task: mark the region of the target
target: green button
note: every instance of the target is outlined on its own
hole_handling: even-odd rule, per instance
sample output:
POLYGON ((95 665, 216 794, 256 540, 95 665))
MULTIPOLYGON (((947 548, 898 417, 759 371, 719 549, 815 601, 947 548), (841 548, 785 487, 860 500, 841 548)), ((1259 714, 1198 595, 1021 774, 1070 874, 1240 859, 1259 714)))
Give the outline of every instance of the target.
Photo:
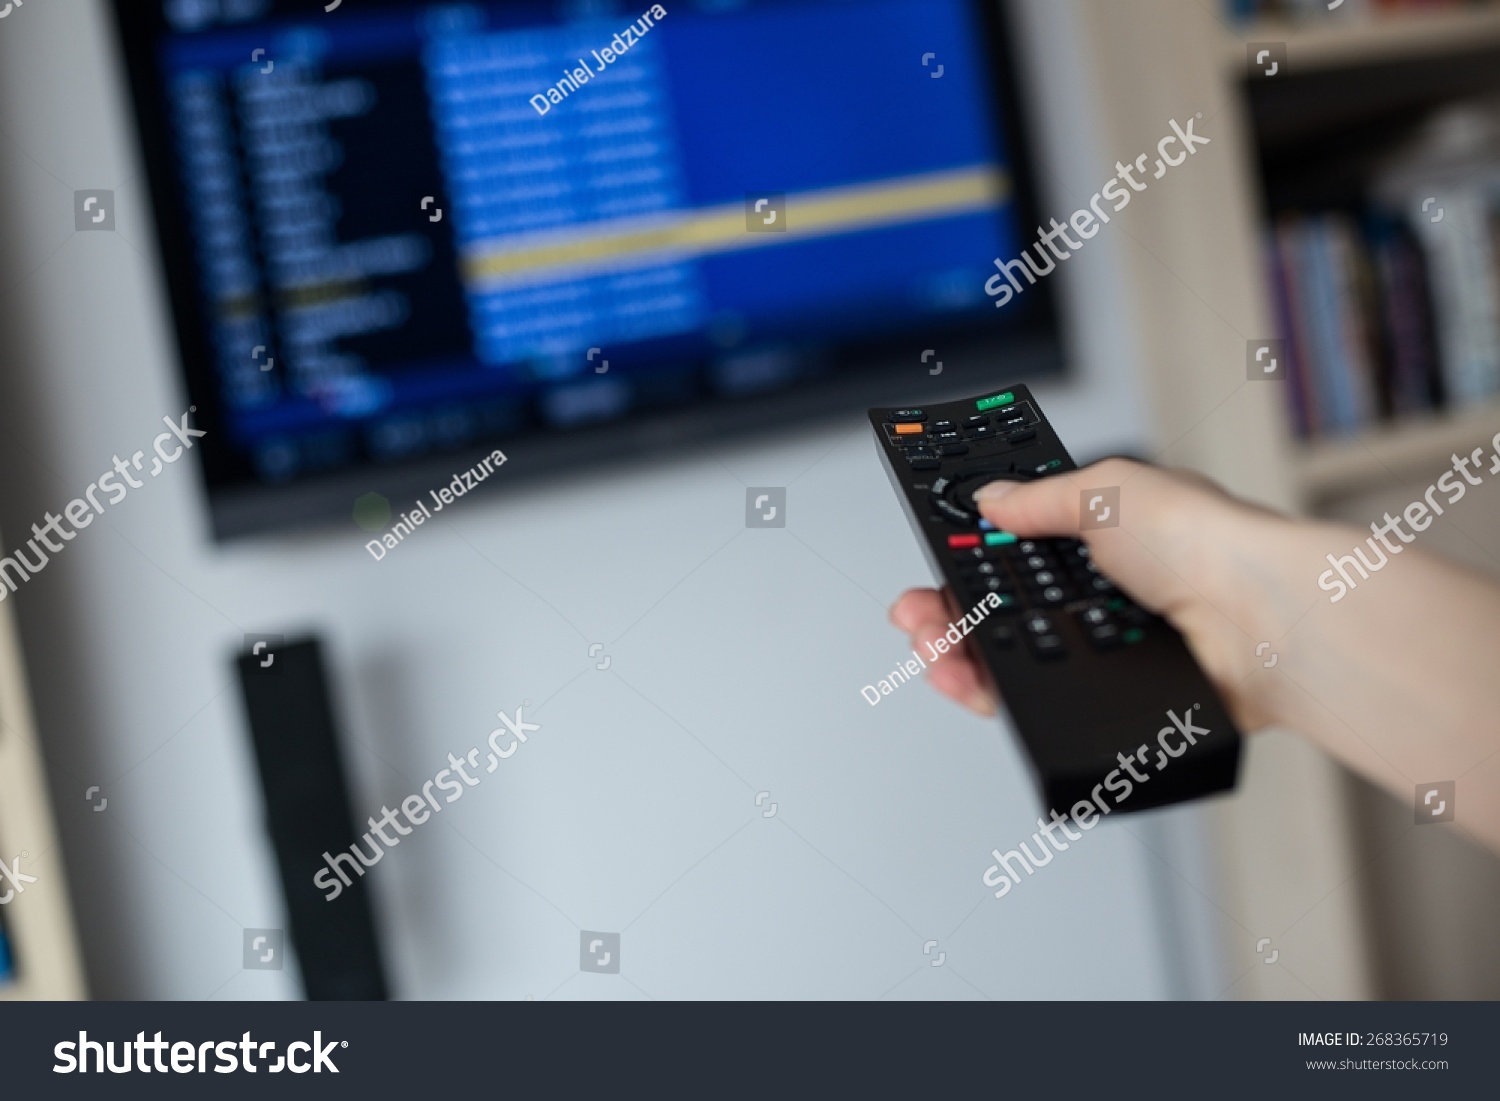
POLYGON ((1145 634, 1143 630, 1139 628, 1133 628, 1124 632, 1122 636, 1124 642, 1128 644, 1136 643, 1142 640, 1145 634))
POLYGON ((977 400, 976 405, 977 410, 981 412, 1013 403, 1016 399, 1012 391, 977 400))
POLYGON ((1013 544, 1017 542, 1017 536, 1013 534, 1005 532, 990 532, 985 534, 984 541, 987 546, 997 546, 1013 544))

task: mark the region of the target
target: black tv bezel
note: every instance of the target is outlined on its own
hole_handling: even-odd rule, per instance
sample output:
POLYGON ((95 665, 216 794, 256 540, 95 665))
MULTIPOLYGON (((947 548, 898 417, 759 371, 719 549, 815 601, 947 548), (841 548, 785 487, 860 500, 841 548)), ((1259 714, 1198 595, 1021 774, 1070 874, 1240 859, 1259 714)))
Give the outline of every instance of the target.
MULTIPOLYGON (((1046 279, 1027 289, 1024 313, 1008 321, 1003 329, 975 333, 973 319, 956 330, 939 324, 865 340, 843 339, 820 345, 828 359, 861 364, 858 373, 846 370, 754 396, 704 398, 682 407, 643 411, 620 420, 567 429, 529 430, 387 464, 367 459, 324 473, 277 484, 256 480, 242 454, 230 448, 214 370, 213 346, 199 300, 198 277, 168 122, 169 112, 154 55, 159 35, 169 30, 158 1, 143 8, 139 0, 112 0, 116 30, 131 91, 132 110, 150 192, 156 242, 172 315, 178 361, 198 427, 208 430, 197 446, 212 535, 219 542, 282 530, 351 522, 354 498, 373 490, 398 503, 424 494, 497 447, 507 456, 503 477, 486 482, 489 492, 555 478, 604 461, 633 464, 670 459, 720 443, 843 415, 854 416, 870 405, 924 402, 983 388, 997 378, 1030 379, 1062 373, 1064 357, 1056 303, 1046 279), (940 348, 941 376, 932 376, 921 358, 924 349, 940 348)), ((1022 235, 1038 220, 1033 160, 1017 74, 1007 0, 969 0, 984 28, 993 96, 1022 235)), ((373 0, 373 6, 406 6, 414 0, 373 0)))

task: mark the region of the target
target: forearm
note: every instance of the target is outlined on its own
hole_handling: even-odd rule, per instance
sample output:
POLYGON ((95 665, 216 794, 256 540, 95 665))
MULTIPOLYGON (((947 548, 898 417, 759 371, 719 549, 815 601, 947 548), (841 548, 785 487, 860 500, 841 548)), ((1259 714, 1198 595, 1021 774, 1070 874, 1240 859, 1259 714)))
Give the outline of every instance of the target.
MULTIPOLYGON (((1329 558, 1347 555, 1368 533, 1340 525, 1311 525, 1255 516, 1238 548, 1240 591, 1232 598, 1242 606, 1256 600, 1263 610, 1247 617, 1278 657, 1272 670, 1251 662, 1247 695, 1267 720, 1305 736, 1346 765, 1407 801, 1421 784, 1458 781, 1457 823, 1491 846, 1500 850, 1500 645, 1500 586, 1467 570, 1426 555, 1393 538, 1394 553, 1376 540, 1387 561, 1365 577, 1346 564, 1353 586, 1341 594, 1328 576, 1329 558), (1246 548, 1273 546, 1279 542, 1278 553, 1259 556, 1275 567, 1255 569, 1244 561, 1246 548), (1318 588, 1321 576, 1332 591, 1318 588)), ((1364 551, 1373 564, 1381 559, 1367 544, 1364 551)))

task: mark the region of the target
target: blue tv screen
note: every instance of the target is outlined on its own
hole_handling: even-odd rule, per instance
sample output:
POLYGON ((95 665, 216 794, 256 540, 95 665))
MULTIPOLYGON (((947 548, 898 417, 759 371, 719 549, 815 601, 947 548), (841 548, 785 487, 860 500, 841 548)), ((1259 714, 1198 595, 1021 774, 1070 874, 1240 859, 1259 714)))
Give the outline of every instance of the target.
POLYGON ((506 452, 506 480, 622 456, 677 451, 736 432, 890 398, 906 401, 980 375, 992 381, 1056 367, 1056 335, 1047 294, 1026 294, 999 311, 984 289, 996 259, 1016 255, 1029 222, 1030 186, 1000 11, 976 0, 761 0, 643 3, 295 3, 272 0, 116 0, 181 353, 197 415, 215 528, 223 536, 343 513, 362 486, 391 484, 461 453, 506 452))

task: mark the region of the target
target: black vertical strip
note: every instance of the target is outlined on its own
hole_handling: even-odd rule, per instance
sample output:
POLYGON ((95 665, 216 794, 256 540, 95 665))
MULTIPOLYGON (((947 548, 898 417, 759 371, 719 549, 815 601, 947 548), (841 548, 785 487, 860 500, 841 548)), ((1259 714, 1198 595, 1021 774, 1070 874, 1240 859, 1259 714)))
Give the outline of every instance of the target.
POLYGON ((238 657, 236 662, 264 795, 267 825, 279 864, 292 941, 297 950, 307 998, 314 1000, 385 1000, 387 989, 368 894, 363 878, 345 868, 348 887, 330 872, 326 879, 342 888, 332 900, 312 880, 326 865, 323 853, 348 853, 356 838, 336 733, 336 725, 319 643, 309 639, 238 657))

